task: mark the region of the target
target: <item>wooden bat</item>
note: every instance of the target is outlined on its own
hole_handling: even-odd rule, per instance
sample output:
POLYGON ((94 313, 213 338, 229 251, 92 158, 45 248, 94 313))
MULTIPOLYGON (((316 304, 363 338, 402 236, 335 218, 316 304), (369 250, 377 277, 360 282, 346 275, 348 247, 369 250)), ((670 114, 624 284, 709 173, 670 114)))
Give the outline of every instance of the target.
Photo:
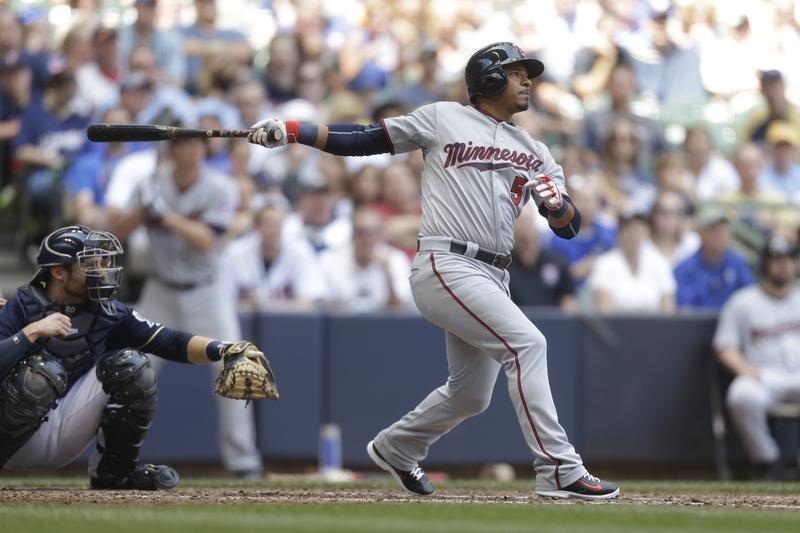
MULTIPOLYGON (((255 130, 223 130, 207 129, 209 130, 153 125, 111 124, 93 124, 88 127, 87 134, 89 140, 95 142, 118 142, 155 141, 193 138, 232 137, 246 137, 255 130)), ((281 139, 282 133, 279 129, 269 131, 270 141, 277 141, 281 139)))

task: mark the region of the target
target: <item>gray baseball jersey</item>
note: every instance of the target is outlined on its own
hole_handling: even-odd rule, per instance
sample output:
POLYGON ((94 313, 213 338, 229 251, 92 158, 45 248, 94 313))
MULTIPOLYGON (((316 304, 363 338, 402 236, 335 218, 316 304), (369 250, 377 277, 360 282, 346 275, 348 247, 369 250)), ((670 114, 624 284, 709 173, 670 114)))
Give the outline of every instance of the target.
POLYGON ((423 149, 422 198, 423 213, 419 251, 411 269, 410 282, 415 303, 425 318, 446 330, 449 377, 445 385, 434 391, 413 410, 377 435, 373 444, 391 465, 406 471, 426 457, 430 445, 469 416, 477 415, 488 406, 499 369, 505 369, 509 392, 522 432, 535 459, 537 490, 554 491, 570 485, 587 472, 558 421, 549 386, 545 338, 508 296, 508 272, 467 257, 449 252, 449 237, 470 242, 486 249, 506 253, 513 248, 515 220, 532 194, 522 186, 539 175, 547 173, 564 193, 564 174, 544 145, 513 124, 498 121, 471 106, 444 102, 423 106, 407 116, 385 119, 384 126, 395 152, 423 149))
POLYGON ((522 128, 506 122, 499 122, 475 107, 452 102, 440 102, 423 106, 408 115, 385 119, 384 124, 395 152, 407 152, 422 148, 424 159, 422 178, 422 223, 420 235, 424 237, 444 236, 475 243, 484 248, 505 253, 512 249, 515 220, 531 196, 529 190, 521 187, 528 181, 542 174, 549 175, 565 195, 565 181, 562 168, 556 163, 545 145, 535 140, 522 128))
MULTIPOLYGON (((158 224, 148 224, 147 229, 151 246, 150 277, 144 287, 138 308, 142 313, 149 312, 152 319, 174 328, 225 341, 234 341, 242 338, 233 299, 225 293, 219 280, 222 240, 206 251, 194 249, 178 235, 158 224), (166 286, 161 281, 183 284, 197 284, 193 289, 181 290, 166 286)), ((204 166, 197 181, 185 191, 178 191, 173 178, 171 165, 163 164, 150 181, 142 185, 156 187, 158 192, 171 210, 189 218, 202 221, 218 231, 227 230, 233 219, 238 203, 238 190, 231 177, 204 166)), ((220 449, 225 466, 232 471, 261 470, 260 455, 255 445, 255 427, 252 412, 247 411, 245 403, 216 396, 219 417, 218 424, 220 449)), ((157 371, 165 364, 162 359, 150 357, 153 368, 157 371)), ((218 363, 209 366, 212 379, 219 373, 218 363)), ((132 196, 134 204, 141 201, 141 190, 132 196)))
POLYGON ((758 367, 789 371, 800 371, 800 289, 794 288, 788 296, 779 300, 769 296, 758 284, 737 291, 722 308, 713 344, 716 349, 726 348, 738 348, 752 364, 758 367))
MULTIPOLYGON (((231 224, 238 205, 238 191, 231 178, 208 167, 203 167, 197 182, 185 191, 179 191, 172 177, 170 165, 164 165, 157 171, 152 181, 144 186, 154 186, 171 210, 189 218, 200 220, 223 232, 231 224)), ((157 224, 148 224, 147 228, 152 252, 152 260, 150 266, 150 273, 160 279, 175 283, 205 283, 216 277, 219 270, 220 244, 207 251, 197 250, 185 242, 181 237, 157 224)), ((141 194, 134 194, 132 199, 133 205, 141 205, 141 194)))

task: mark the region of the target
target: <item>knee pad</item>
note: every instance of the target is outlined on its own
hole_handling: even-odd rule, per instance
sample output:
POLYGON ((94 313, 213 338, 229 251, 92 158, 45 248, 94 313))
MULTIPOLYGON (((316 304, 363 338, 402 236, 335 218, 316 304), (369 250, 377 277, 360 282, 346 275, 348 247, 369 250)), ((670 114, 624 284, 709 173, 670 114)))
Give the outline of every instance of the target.
POLYGON ((39 354, 28 357, 15 366, 5 379, 0 384, 0 447, 0 466, 6 462, 37 430, 59 398, 63 397, 67 389, 67 373, 61 361, 49 355, 39 354))
POLYGON ((111 402, 126 405, 154 405, 157 397, 157 385, 156 376, 148 357, 137 350, 131 349, 123 349, 104 353, 96 367, 97 378, 101 383, 105 392, 110 395, 111 402))
POLYGON ((67 373, 62 363, 56 358, 50 355, 38 354, 26 358, 13 368, 5 380, 2 393, 5 412, 15 411, 21 415, 26 413, 33 417, 34 412, 42 417, 48 412, 55 402, 65 394, 67 389, 67 373))

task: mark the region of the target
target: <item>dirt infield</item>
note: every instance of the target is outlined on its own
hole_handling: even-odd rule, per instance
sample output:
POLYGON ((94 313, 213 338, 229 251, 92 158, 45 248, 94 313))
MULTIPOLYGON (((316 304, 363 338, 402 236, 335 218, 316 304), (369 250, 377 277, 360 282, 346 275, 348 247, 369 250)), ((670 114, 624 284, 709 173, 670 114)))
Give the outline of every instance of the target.
MULTIPOLYGON (((80 488, 64 488, 2 487, 0 491, 0 504, 137 504, 144 505, 260 503, 266 504, 305 503, 311 504, 328 503, 441 503, 532 504, 546 505, 572 503, 537 497, 531 491, 451 489, 442 490, 433 496, 424 499, 407 495, 395 490, 368 488, 338 488, 334 487, 267 490, 263 488, 182 488, 171 491, 150 492, 146 491, 97 491, 80 488)), ((616 502, 593 502, 592 504, 617 504, 684 506, 705 506, 758 509, 776 509, 800 511, 800 495, 784 494, 720 494, 660 495, 656 493, 623 493, 616 502)))

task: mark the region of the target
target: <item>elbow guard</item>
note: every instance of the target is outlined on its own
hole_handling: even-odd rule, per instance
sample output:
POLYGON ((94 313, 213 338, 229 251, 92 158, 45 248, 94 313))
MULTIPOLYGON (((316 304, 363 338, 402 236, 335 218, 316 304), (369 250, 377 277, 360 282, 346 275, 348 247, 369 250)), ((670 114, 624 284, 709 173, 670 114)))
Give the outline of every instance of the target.
POLYGON ((564 239, 571 239, 577 235, 580 229, 581 221, 581 216, 579 210, 573 205, 573 210, 574 212, 573 217, 567 225, 558 228, 550 227, 556 235, 564 239))

